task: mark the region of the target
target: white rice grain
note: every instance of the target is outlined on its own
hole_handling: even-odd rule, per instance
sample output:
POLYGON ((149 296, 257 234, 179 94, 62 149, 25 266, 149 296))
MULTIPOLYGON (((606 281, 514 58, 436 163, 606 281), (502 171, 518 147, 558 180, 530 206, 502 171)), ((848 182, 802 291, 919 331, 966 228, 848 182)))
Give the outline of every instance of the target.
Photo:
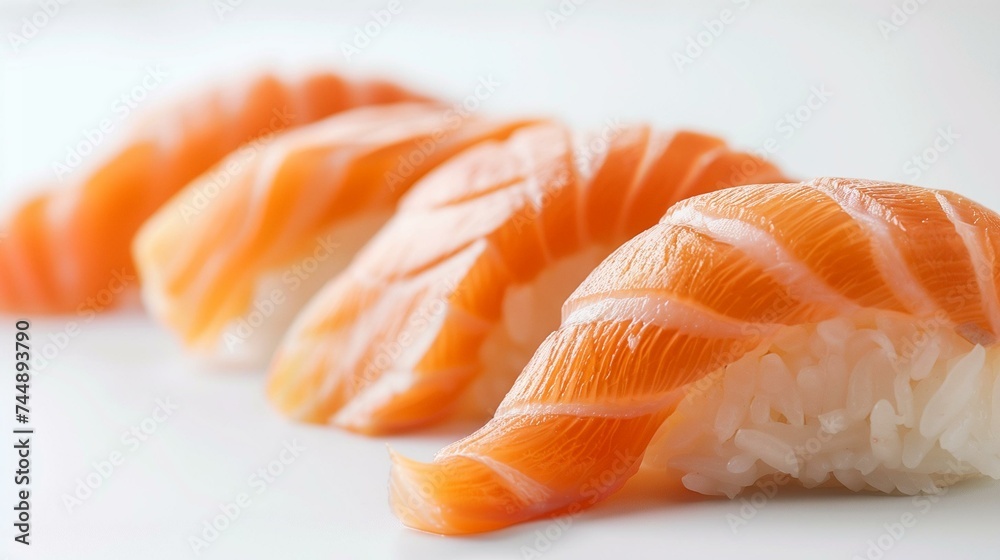
POLYGON ((901 462, 902 442, 897 429, 896 414, 888 400, 882 399, 873 408, 870 415, 871 427, 870 431, 871 447, 874 457, 889 468, 898 468, 901 462))
POLYGON ((977 345, 972 351, 956 363, 948 374, 943 384, 931 398, 926 407, 920 423, 920 432, 925 436, 929 437, 941 434, 950 422, 959 414, 969 401, 976 389, 981 370, 985 364, 986 354, 984 347, 977 345))
POLYGON ((973 345, 948 327, 925 332, 922 325, 901 314, 862 312, 857 316, 782 329, 775 338, 712 376, 712 385, 693 392, 678 405, 678 413, 668 418, 650 445, 645 462, 652 468, 677 470, 685 487, 704 494, 733 496, 765 477, 786 473, 802 486, 839 485, 855 491, 868 490, 909 494, 934 492, 943 485, 983 474, 1000 479, 1000 348, 973 345))
POLYGON ((758 456, 762 462, 778 471, 798 477, 799 469, 798 462, 794 460, 796 456, 793 448, 779 438, 761 431, 752 429, 744 429, 737 432, 734 439, 737 448, 744 451, 758 456))

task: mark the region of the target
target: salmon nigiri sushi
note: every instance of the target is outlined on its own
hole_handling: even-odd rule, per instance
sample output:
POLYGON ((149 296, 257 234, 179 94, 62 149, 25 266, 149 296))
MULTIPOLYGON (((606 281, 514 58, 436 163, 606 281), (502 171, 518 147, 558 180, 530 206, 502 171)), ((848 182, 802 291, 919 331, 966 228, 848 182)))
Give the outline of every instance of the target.
POLYGON ((107 151, 104 158, 66 178, 71 184, 44 191, 0 217, 0 301, 0 312, 65 313, 77 311, 100 293, 134 287, 134 269, 128 252, 134 235, 142 223, 172 195, 227 154, 247 142, 357 106, 427 99, 393 84, 377 80, 351 81, 325 71, 296 80, 283 79, 269 74, 213 88, 136 117, 131 133, 116 149, 107 151))
POLYGON ((469 146, 490 139, 502 139, 531 121, 489 119, 477 116, 456 120, 444 106, 426 103, 405 103, 354 109, 288 133, 252 154, 234 153, 173 198, 141 228, 133 248, 142 283, 142 297, 150 313, 177 332, 192 349, 223 362, 252 364, 266 360, 295 313, 320 286, 343 269, 357 251, 390 217, 400 196, 427 171, 469 146))
POLYGON ((544 341, 489 423, 424 464, 394 454, 390 490, 393 509, 407 526, 443 534, 485 532, 544 515, 586 508, 615 492, 643 465, 702 494, 733 496, 766 477, 807 487, 836 486, 858 491, 917 494, 980 475, 1000 478, 1000 216, 960 195, 903 185, 844 179, 819 179, 804 184, 751 186, 704 195, 675 206, 658 224, 627 242, 595 270, 564 303, 562 325, 544 341))
POLYGON ((673 203, 685 197, 745 182, 782 181, 777 169, 749 155, 731 151, 717 138, 691 132, 663 133, 644 126, 623 127, 614 134, 576 136, 562 125, 546 123, 518 131, 508 141, 487 143, 465 153, 433 172, 407 195, 398 212, 339 278, 334 279, 304 310, 279 348, 273 364, 268 393, 278 408, 294 418, 372 434, 412 429, 436 420, 452 410, 488 418, 541 341, 559 322, 559 304, 613 248, 653 224, 673 203))

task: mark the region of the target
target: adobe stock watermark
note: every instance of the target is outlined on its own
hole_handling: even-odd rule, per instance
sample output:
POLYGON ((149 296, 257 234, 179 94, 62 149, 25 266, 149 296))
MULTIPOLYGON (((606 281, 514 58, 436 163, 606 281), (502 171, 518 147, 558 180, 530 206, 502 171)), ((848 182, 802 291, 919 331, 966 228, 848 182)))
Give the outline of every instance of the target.
POLYGON ((446 315, 450 307, 450 302, 460 295, 462 289, 457 278, 444 278, 428 294, 409 317, 406 323, 395 335, 392 339, 380 342, 374 355, 365 359, 361 381, 372 382, 380 378, 382 373, 390 370, 407 349, 420 342, 420 338, 439 319, 446 315))
POLYGON ((912 17, 920 11, 922 7, 928 3, 928 0, 903 0, 901 3, 893 5, 891 12, 888 18, 883 18, 878 20, 877 25, 880 33, 885 41, 889 41, 893 34, 901 30, 906 24, 910 22, 912 17))
POLYGON ((547 22, 551 30, 555 31, 560 26, 574 16, 579 8, 588 2, 588 0, 559 0, 558 4, 553 8, 547 9, 544 14, 547 22))
POLYGON ((579 499, 568 506, 565 512, 552 518, 545 528, 535 530, 532 534, 533 539, 530 545, 522 545, 519 550, 520 556, 523 560, 530 560, 541 558, 557 544, 571 529, 577 517, 586 509, 595 504, 623 484, 624 480, 634 472, 636 463, 640 461, 639 457, 616 450, 611 465, 582 482, 578 490, 579 499))
POLYGON ((720 10, 716 17, 702 21, 702 29, 687 37, 683 48, 676 50, 671 55, 678 72, 682 72, 707 52, 724 33, 738 18, 738 14, 751 6, 751 0, 731 0, 732 4, 739 10, 737 11, 727 7, 720 10))
POLYGON ((917 181, 937 162, 941 159, 942 155, 950 151, 961 136, 953 131, 952 126, 937 128, 937 133, 929 145, 924 149, 907 160, 903 167, 903 171, 911 181, 917 181))
POLYGON ((38 9, 28 16, 22 18, 17 32, 8 32, 8 43, 15 54, 19 53, 21 49, 34 39, 55 19, 61 14, 64 7, 71 3, 71 0, 38 0, 38 9))
POLYGON ((401 185, 405 184, 449 136, 479 111, 483 103, 493 96, 502 83, 491 74, 479 78, 471 93, 452 105, 442 113, 442 125, 432 130, 430 135, 417 141, 414 149, 397 157, 396 165, 384 173, 384 180, 390 192, 395 192, 401 185))
MULTIPOLYGON (((413 512, 419 512, 430 507, 436 507, 435 495, 440 488, 460 473, 461 469, 455 462, 444 461, 439 467, 430 471, 428 477, 421 479, 421 484, 416 488, 407 488, 407 492, 396 493, 397 497, 404 502, 404 507, 393 508, 404 525, 411 525, 417 521, 413 512)), ((395 452, 390 448, 390 455, 394 456, 395 452)), ((509 507, 514 507, 512 502, 509 507)))
POLYGON ((355 57, 370 46, 375 39, 379 37, 398 15, 402 13, 404 8, 400 0, 389 0, 385 7, 369 12, 370 17, 363 25, 355 27, 353 36, 350 41, 341 42, 341 52, 348 63, 352 63, 355 57))
POLYGON ((707 397, 712 389, 725 377, 726 367, 745 356, 749 350, 756 347, 771 336, 785 319, 798 306, 798 301, 790 293, 783 293, 778 298, 754 323, 743 323, 740 328, 742 341, 738 339, 731 342, 728 348, 698 370, 697 379, 685 387, 685 399, 703 399, 707 397))
POLYGON ((734 185, 746 184, 748 178, 758 172, 762 163, 771 160, 783 147, 782 142, 790 140, 798 134, 829 102, 836 94, 824 84, 819 84, 810 88, 809 93, 803 102, 793 109, 782 115, 774 124, 774 134, 764 139, 757 147, 748 151, 755 157, 744 161, 741 168, 734 167, 729 178, 729 184, 734 185))
POLYGON ((962 470, 953 459, 949 459, 946 472, 943 476, 937 492, 917 495, 912 497, 910 501, 910 508, 903 512, 898 517, 883 524, 881 533, 865 542, 866 547, 864 551, 853 555, 851 560, 881 560, 904 539, 911 530, 918 525, 921 518, 925 516, 948 494, 950 487, 963 479, 962 470))
MULTIPOLYGON (((951 317, 945 309, 938 308, 927 316, 916 319, 913 325, 916 330, 894 346, 890 359, 890 364, 898 374, 908 367, 925 359, 929 355, 927 351, 937 343, 939 334, 951 328, 966 340, 985 346, 990 346, 995 343, 995 336, 973 323, 955 325, 951 317)), ((993 273, 989 262, 984 261, 974 263, 975 274, 963 284, 954 283, 945 294, 944 301, 954 308, 961 308, 969 302, 981 302, 983 297, 978 278, 987 278, 993 273)))
POLYGON ((589 137, 586 142, 575 147, 574 152, 574 160, 580 168, 586 168, 593 160, 605 156, 608 152, 612 143, 621 136, 625 129, 619 118, 609 118, 605 120, 600 132, 589 137))
POLYGON ((842 417, 836 416, 823 421, 816 434, 800 444, 794 446, 784 459, 784 470, 758 480, 753 486, 756 491, 740 500, 737 514, 730 513, 725 516, 731 531, 735 534, 748 525, 777 495, 782 488, 794 480, 793 476, 783 471, 800 472, 805 468, 805 463, 813 459, 822 451, 825 444, 830 442, 834 435, 846 429, 846 420, 842 417))
POLYGON ((31 365, 33 370, 37 372, 44 371, 81 333, 81 327, 92 323, 96 318, 98 314, 112 306, 118 298, 137 282, 137 276, 127 268, 121 268, 111 271, 108 283, 94 294, 89 296, 78 305, 76 310, 79 321, 75 320, 67 321, 60 330, 53 333, 48 333, 45 340, 40 343, 32 358, 31 365))
POLYGON ((80 166, 86 157, 90 155, 117 129, 148 96, 151 92, 159 87, 165 80, 167 73, 162 66, 146 66, 146 72, 136 85, 119 96, 112 104, 111 111, 114 117, 102 119, 95 128, 85 128, 82 132, 82 138, 72 146, 67 147, 65 156, 59 161, 53 162, 52 170, 59 182, 80 166))
MULTIPOLYGON (((579 179, 572 169, 564 168, 550 180, 529 194, 530 203, 513 217, 512 225, 518 233, 537 222, 544 214, 545 210, 557 201, 562 200, 567 188, 576 184, 579 179)), ((608 118, 599 132, 584 138, 583 142, 576 144, 573 149, 573 159, 576 169, 586 169, 592 167, 594 161, 603 158, 608 152, 613 142, 622 135, 625 129, 619 118, 608 118)))
POLYGON ((204 178, 193 185, 193 193, 178 209, 185 223, 189 223, 206 209, 231 183, 234 178, 244 172, 248 163, 274 141, 277 133, 287 127, 295 117, 286 107, 272 109, 272 116, 267 126, 257 131, 253 139, 244 144, 218 164, 204 174, 204 178))
POLYGON ((211 6, 220 22, 227 16, 238 8, 242 6, 245 0, 212 0, 211 6))
POLYGON ((203 521, 198 531, 188 537, 188 543, 194 555, 200 555, 219 539, 241 516, 243 512, 253 506, 253 498, 264 494, 307 449, 296 440, 284 441, 281 450, 264 466, 256 470, 247 477, 246 482, 247 489, 239 493, 230 501, 220 503, 217 507, 219 513, 213 513, 212 517, 203 521))
POLYGON ((823 108, 834 95, 833 91, 828 90, 825 84, 811 87, 808 97, 798 106, 793 110, 785 113, 775 124, 775 131, 785 139, 790 139, 823 108))
POLYGON ((237 347, 241 346, 270 318, 274 315, 278 308, 286 303, 288 296, 295 292, 320 268, 321 264, 329 259, 342 244, 333 239, 331 234, 317 238, 312 253, 282 270, 280 274, 281 286, 273 288, 254 302, 250 310, 238 320, 234 328, 226 332, 223 339, 228 352, 235 352, 237 347))
POLYGON ((155 407, 150 414, 121 434, 119 441, 122 448, 113 449, 105 458, 91 463, 92 469, 85 475, 76 479, 76 484, 72 492, 63 493, 62 500, 67 512, 72 514, 87 501, 119 470, 129 457, 133 455, 156 434, 160 427, 172 417, 178 409, 177 405, 168 397, 155 399, 155 407))

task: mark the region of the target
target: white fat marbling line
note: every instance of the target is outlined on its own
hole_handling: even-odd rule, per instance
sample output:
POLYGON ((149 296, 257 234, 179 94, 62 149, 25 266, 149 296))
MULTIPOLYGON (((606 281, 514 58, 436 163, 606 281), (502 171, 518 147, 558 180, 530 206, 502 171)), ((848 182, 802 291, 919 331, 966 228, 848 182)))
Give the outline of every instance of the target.
POLYGON ((925 288, 914 275, 896 244, 888 223, 866 211, 862 199, 864 195, 857 190, 832 187, 824 183, 809 182, 804 185, 820 192, 832 199, 869 234, 876 265, 889 289, 896 294, 898 300, 908 307, 911 313, 924 316, 930 316, 940 310, 925 288))
POLYGON ((822 302, 836 308, 849 311, 858 307, 857 303, 836 291, 806 265, 785 249, 772 234, 739 220, 717 217, 696 209, 690 204, 685 204, 670 214, 663 223, 688 226, 710 238, 737 248, 774 278, 785 285, 799 299, 809 302, 822 302))

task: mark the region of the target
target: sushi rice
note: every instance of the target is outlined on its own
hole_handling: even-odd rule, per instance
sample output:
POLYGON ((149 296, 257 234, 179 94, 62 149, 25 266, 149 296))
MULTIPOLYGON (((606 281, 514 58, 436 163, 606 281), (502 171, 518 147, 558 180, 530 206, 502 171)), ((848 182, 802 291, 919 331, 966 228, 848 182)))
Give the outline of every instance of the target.
POLYGON ((851 490, 909 494, 931 493, 963 479, 984 475, 1000 479, 1000 348, 971 344, 940 319, 921 321, 897 313, 865 311, 854 317, 783 328, 752 352, 692 386, 675 413, 663 424, 647 451, 645 466, 674 473, 688 489, 704 494, 734 496, 766 477, 784 474, 804 487, 842 486, 851 490))

